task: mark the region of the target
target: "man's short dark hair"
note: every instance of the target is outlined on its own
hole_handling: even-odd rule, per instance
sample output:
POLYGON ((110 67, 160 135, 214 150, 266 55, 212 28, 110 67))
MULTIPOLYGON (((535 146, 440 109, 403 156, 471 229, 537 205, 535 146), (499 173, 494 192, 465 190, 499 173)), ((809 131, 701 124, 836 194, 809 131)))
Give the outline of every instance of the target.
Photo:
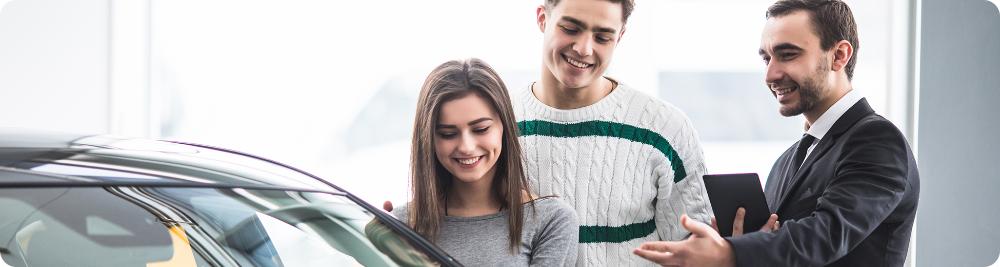
POLYGON ((854 52, 846 65, 845 70, 849 80, 853 78, 853 72, 857 57, 859 46, 857 30, 853 15, 847 4, 839 0, 779 0, 767 9, 766 18, 780 17, 800 10, 807 11, 810 15, 813 30, 820 39, 821 48, 826 51, 830 50, 836 43, 842 40, 846 40, 853 46, 854 52))
MULTIPOLYGON (((614 3, 622 5, 622 23, 626 23, 633 10, 634 10, 635 4, 634 0, 605 0, 614 3)), ((546 9, 550 9, 558 5, 561 0, 545 0, 546 9)))

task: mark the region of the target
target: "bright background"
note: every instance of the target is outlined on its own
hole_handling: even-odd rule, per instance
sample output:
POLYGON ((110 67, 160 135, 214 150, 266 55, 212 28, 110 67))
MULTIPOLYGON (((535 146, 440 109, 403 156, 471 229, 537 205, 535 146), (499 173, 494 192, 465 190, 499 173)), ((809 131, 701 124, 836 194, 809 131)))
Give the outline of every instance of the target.
MULTIPOLYGON (((365 1, 203 1, 151 1, 151 91, 156 94, 153 136, 219 145, 268 156, 311 170, 376 204, 384 200, 405 201, 407 193, 409 148, 416 98, 424 77, 433 67, 450 59, 480 57, 495 67, 512 90, 522 90, 539 75, 541 35, 534 21, 537 1, 388 1, 375 8, 365 1)), ((669 101, 687 112, 702 137, 710 173, 756 172, 765 177, 775 158, 801 135, 802 118, 780 118, 774 100, 763 84, 763 66, 757 52, 766 8, 771 1, 639 1, 608 73, 647 93, 669 101)), ((889 2, 856 1, 855 5, 862 30, 862 45, 855 85, 882 111, 889 105, 888 90, 891 12, 889 2)))
MULTIPOLYGON (((321 175, 371 202, 406 200, 409 141, 418 89, 425 75, 436 65, 452 58, 479 57, 494 65, 512 90, 522 90, 539 75, 541 35, 534 23, 534 12, 541 0, 496 1, 478 0, 373 1, 241 0, 0 0, 0 126, 146 137, 197 142, 231 148, 269 157, 321 175)), ((1000 17, 995 5, 985 0, 848 0, 859 24, 861 45, 854 85, 877 110, 904 130, 920 162, 922 189, 916 234, 910 250, 921 266, 985 266, 997 261, 1000 248, 999 216, 1000 163, 993 144, 1000 125, 996 103, 1000 101, 1000 17)), ((763 82, 763 65, 756 53, 768 0, 639 0, 608 74, 678 106, 690 116, 703 142, 709 173, 754 172, 766 175, 776 157, 801 136, 802 117, 782 118, 763 82)))

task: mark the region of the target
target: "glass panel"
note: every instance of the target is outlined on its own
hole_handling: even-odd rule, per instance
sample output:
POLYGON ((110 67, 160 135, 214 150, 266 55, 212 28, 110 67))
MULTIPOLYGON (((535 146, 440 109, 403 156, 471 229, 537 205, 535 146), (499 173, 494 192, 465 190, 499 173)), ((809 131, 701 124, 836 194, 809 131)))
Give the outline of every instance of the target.
POLYGON ((142 208, 118 197, 101 188, 18 188, 14 189, 0 189, 0 236, 0 254, 5 264, 12 266, 148 266, 183 263, 175 266, 208 266, 202 258, 193 252, 184 232, 175 230, 176 226, 169 226, 142 208))
POLYGON ((360 266, 434 265, 424 253, 414 248, 394 231, 373 220, 373 216, 345 197, 322 193, 272 190, 215 189, 166 188, 148 189, 151 194, 167 201, 186 213, 202 228, 213 235, 239 263, 257 266, 310 266, 315 265, 360 266))
MULTIPOLYGON (((775 0, 734 1, 730 0, 690 1, 669 0, 643 3, 629 21, 629 30, 615 56, 615 68, 625 74, 624 81, 641 82, 653 89, 652 93, 674 104, 687 113, 701 138, 709 173, 755 172, 760 175, 763 185, 774 162, 781 154, 800 138, 804 128, 804 120, 801 116, 783 117, 779 115, 776 101, 766 88, 764 80, 764 65, 757 53, 760 43, 760 35, 766 20, 765 11, 775 0), (651 65, 652 70, 644 70, 642 65, 651 65)), ((888 114, 888 70, 905 66, 891 66, 892 45, 906 40, 894 40, 891 27, 894 14, 892 7, 894 1, 848 1, 858 24, 859 37, 858 62, 852 83, 854 88, 864 95, 876 111, 891 118, 894 114, 888 114)))
POLYGON ((2 266, 200 266, 223 265, 260 266, 418 266, 439 265, 393 230, 374 220, 372 215, 345 197, 330 194, 275 190, 212 189, 196 188, 115 188, 30 188, 0 189, 0 231, 2 266))
MULTIPOLYGON (((292 1, 218 1, 173 0, 153 2, 151 36, 151 86, 158 97, 160 135, 167 138, 196 141, 252 151, 311 170, 372 203, 391 200, 399 205, 406 201, 410 138, 417 94, 429 70, 446 60, 474 56, 485 60, 495 67, 511 91, 522 91, 539 76, 542 34, 535 23, 534 10, 542 1, 473 1, 451 0, 415 1, 381 1, 392 8, 371 12, 352 12, 371 8, 368 2, 292 1), (261 20, 261 13, 272 19, 261 20)), ((608 74, 637 89, 670 102, 687 112, 702 138, 709 173, 757 172, 765 179, 775 159, 801 136, 802 117, 784 118, 778 115, 776 103, 763 84, 764 67, 757 53, 766 10, 775 0, 642 1, 629 19, 626 33, 616 49, 608 74)), ((890 117, 889 97, 906 97, 888 94, 890 70, 906 68, 893 65, 893 45, 905 43, 893 30, 895 1, 849 1, 858 22, 861 46, 853 86, 864 94, 875 109, 890 117)))

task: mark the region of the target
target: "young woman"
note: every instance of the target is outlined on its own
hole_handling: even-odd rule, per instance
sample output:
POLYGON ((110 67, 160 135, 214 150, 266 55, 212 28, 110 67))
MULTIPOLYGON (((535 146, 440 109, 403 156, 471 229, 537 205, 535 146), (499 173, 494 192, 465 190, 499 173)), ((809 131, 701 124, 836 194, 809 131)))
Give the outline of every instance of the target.
POLYGON ((578 234, 578 224, 572 207, 555 197, 535 197, 530 193, 522 165, 521 150, 517 139, 518 131, 506 87, 493 69, 479 58, 460 61, 449 61, 435 68, 424 82, 417 107, 411 153, 411 172, 412 200, 404 207, 393 210, 396 216, 465 265, 470 266, 549 266, 574 265, 576 261, 578 234))

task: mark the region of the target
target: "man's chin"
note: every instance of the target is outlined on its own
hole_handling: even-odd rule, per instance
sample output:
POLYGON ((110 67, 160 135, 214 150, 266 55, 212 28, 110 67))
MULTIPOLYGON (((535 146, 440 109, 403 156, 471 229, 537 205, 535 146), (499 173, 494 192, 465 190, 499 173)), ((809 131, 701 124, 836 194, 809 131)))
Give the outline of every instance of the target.
POLYGON ((789 117, 797 116, 802 114, 803 113, 801 109, 796 107, 784 107, 784 106, 779 108, 779 112, 782 116, 789 117))
POLYGON ((561 82, 565 88, 571 89, 575 89, 584 88, 588 86, 594 82, 593 79, 589 79, 586 77, 578 77, 580 76, 574 77, 567 75, 561 82))

